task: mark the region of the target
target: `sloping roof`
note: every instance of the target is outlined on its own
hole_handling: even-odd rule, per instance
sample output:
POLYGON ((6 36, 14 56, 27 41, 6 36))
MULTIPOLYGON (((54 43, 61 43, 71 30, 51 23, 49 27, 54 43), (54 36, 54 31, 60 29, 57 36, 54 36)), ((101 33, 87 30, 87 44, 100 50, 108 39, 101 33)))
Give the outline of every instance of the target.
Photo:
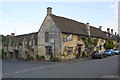
POLYGON ((35 33, 26 34, 20 35, 13 37, 11 37, 12 41, 13 44, 17 44, 22 43, 20 42, 24 40, 24 37, 28 43, 30 41, 32 36, 34 37, 32 38, 36 41, 34 42, 37 43, 37 33, 39 32, 35 32, 35 33))
MULTIPOLYGON (((58 16, 57 16, 53 14, 49 15, 51 16, 56 25, 59 29, 61 32, 74 34, 78 34, 88 36, 86 25, 86 24, 80 22, 70 19, 58 16)), ((106 40, 107 37, 105 33, 98 28, 97 28, 90 26, 90 36, 93 37, 105 38, 106 40)))
POLYGON ((95 37, 101 38, 108 39, 108 36, 106 36, 106 33, 105 33, 98 28, 96 28, 92 26, 90 26, 90 36, 95 37))
POLYGON ((75 34, 88 35, 86 31, 86 25, 84 23, 78 22, 74 20, 69 19, 62 17, 60 17, 52 14, 49 16, 51 16, 56 25, 59 29, 61 32, 70 33, 75 34))

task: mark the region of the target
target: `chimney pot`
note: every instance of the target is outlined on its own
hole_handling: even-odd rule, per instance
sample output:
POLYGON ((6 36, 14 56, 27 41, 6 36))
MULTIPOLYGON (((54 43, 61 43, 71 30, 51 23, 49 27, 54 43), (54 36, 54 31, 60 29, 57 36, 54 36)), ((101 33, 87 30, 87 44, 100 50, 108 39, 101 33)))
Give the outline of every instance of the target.
POLYGON ((116 35, 119 36, 119 34, 116 35))
POLYGON ((117 35, 116 31, 115 34, 116 35, 117 35))
POLYGON ((110 33, 110 28, 107 28, 107 32, 110 33))
POLYGON ((113 34, 113 29, 111 29, 111 34, 113 34))
POLYGON ((14 37, 15 35, 15 33, 11 33, 11 37, 14 37))

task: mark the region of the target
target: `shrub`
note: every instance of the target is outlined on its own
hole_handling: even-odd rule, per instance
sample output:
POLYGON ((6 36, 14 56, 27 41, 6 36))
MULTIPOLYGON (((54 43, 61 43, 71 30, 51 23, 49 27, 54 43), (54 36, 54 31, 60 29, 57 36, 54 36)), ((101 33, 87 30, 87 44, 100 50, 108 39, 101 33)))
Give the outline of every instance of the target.
POLYGON ((78 53, 75 55, 77 60, 78 59, 80 58, 80 54, 78 53))
POLYGON ((39 59, 39 55, 36 55, 36 59, 39 59))
POLYGON ((60 60, 61 59, 57 58, 54 57, 50 59, 52 62, 60 62, 60 60))
POLYGON ((114 44, 112 40, 107 40, 105 44, 104 43, 104 48, 109 49, 113 49, 114 48, 114 44))
POLYGON ((33 56, 31 56, 27 58, 24 60, 27 61, 34 60, 33 56))
POLYGON ((41 61, 42 60, 45 60, 45 56, 41 55, 43 56, 40 56, 41 61))
POLYGON ((85 52, 82 52, 82 57, 85 57, 86 56, 85 52))

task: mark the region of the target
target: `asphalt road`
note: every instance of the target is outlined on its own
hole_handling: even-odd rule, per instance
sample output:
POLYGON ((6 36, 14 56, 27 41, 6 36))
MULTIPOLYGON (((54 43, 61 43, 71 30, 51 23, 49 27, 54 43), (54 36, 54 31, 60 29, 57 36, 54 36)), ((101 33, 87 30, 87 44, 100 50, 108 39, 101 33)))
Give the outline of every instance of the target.
POLYGON ((59 63, 43 62, 27 62, 11 61, 3 60, 3 78, 117 78, 118 76, 118 55, 114 55, 116 56, 107 57, 109 58, 99 59, 93 59, 81 60, 71 61, 59 63))

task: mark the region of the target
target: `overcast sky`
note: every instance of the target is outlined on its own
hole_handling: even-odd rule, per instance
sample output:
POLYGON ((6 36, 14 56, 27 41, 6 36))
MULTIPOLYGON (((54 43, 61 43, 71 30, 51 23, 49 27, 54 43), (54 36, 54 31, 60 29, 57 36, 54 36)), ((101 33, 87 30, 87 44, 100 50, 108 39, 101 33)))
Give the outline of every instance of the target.
POLYGON ((118 33, 118 26, 117 22, 118 16, 117 17, 118 6, 117 8, 118 3, 116 2, 0 2, 0 34, 7 35, 7 34, 16 33, 16 35, 26 34, 28 33, 37 32, 39 29, 46 15, 46 8, 50 6, 50 7, 54 8, 52 9, 52 13, 58 16, 60 16, 68 18, 79 21, 80 22, 86 23, 89 22, 91 26, 97 27, 102 26, 102 30, 105 31, 106 31, 106 28, 109 27, 115 30, 113 31, 118 33))

